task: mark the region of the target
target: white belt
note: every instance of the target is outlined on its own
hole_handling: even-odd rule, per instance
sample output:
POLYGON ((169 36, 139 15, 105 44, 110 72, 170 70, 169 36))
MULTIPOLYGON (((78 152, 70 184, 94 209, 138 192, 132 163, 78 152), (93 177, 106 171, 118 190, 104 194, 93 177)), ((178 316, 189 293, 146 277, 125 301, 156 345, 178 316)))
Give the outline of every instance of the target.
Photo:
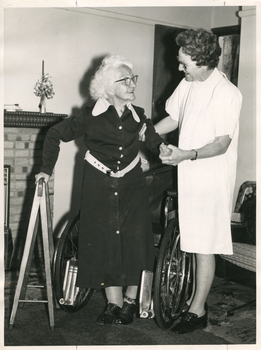
POLYGON ((134 159, 128 166, 121 170, 115 172, 113 171, 98 160, 93 156, 91 154, 89 150, 88 150, 85 155, 85 160, 97 169, 106 174, 112 177, 118 178, 122 177, 131 170, 137 165, 140 159, 138 155, 134 158, 134 159))

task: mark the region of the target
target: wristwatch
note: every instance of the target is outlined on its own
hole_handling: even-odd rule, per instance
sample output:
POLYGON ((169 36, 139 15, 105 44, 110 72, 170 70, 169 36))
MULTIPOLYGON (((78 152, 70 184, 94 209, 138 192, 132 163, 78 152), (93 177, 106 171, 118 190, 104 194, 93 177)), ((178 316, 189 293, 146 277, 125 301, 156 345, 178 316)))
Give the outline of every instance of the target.
POLYGON ((195 156, 189 160, 193 161, 196 160, 198 156, 198 152, 194 149, 191 150, 195 152, 195 156))

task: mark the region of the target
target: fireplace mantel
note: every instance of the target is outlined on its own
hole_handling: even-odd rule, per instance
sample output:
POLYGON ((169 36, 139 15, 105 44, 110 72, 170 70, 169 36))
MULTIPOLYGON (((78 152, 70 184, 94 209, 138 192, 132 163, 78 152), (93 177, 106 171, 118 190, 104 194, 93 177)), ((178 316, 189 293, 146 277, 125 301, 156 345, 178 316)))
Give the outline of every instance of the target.
POLYGON ((18 111, 8 111, 4 110, 4 127, 19 127, 36 128, 49 127, 56 124, 68 116, 65 114, 43 113, 36 112, 18 111))

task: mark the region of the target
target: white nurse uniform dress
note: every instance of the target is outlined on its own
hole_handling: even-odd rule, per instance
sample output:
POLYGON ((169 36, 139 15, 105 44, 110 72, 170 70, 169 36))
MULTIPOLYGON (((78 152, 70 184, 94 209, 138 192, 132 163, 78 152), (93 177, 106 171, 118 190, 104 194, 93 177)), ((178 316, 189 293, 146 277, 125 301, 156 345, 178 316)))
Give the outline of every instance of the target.
POLYGON ((185 150, 198 149, 214 141, 215 137, 229 135, 231 142, 225 154, 213 157, 194 161, 188 160, 181 162, 178 166, 178 187, 179 209, 179 219, 181 238, 181 250, 188 252, 207 254, 233 254, 230 224, 233 197, 236 173, 237 151, 240 112, 242 101, 242 96, 240 92, 216 67, 207 80, 201 81, 187 82, 184 78, 166 102, 166 110, 171 117, 179 123, 179 148, 185 150))

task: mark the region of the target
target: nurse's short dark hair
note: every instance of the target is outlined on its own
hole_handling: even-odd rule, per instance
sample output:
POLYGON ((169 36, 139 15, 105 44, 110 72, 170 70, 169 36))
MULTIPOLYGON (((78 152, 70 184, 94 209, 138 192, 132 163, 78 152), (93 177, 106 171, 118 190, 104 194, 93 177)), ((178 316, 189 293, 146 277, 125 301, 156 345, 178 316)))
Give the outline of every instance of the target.
POLYGON ((181 47, 184 54, 189 55, 192 61, 196 61, 196 66, 207 66, 211 69, 217 67, 221 53, 221 48, 219 44, 217 36, 213 33, 202 28, 194 30, 192 29, 186 30, 178 34, 176 38, 176 43, 181 47))

